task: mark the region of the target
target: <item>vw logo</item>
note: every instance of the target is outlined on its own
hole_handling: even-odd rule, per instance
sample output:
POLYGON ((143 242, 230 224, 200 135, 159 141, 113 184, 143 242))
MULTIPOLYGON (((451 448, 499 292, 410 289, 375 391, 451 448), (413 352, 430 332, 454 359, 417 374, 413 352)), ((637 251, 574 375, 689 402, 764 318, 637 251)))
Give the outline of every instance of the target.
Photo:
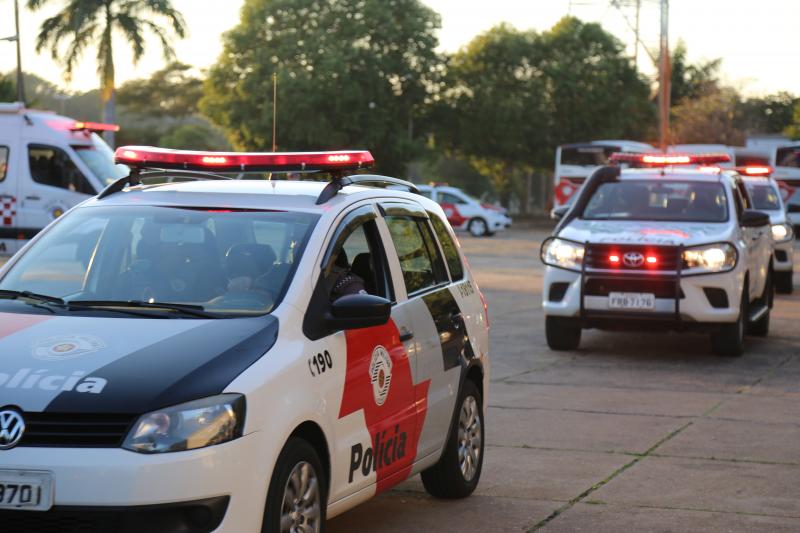
POLYGON ((25 423, 23 417, 18 411, 9 409, 4 409, 0 411, 0 450, 6 450, 12 448, 18 444, 22 438, 25 430, 25 423))
POLYGON ((623 262, 626 266, 634 268, 642 266, 644 264, 645 258, 643 254, 638 252, 628 252, 623 255, 623 262))

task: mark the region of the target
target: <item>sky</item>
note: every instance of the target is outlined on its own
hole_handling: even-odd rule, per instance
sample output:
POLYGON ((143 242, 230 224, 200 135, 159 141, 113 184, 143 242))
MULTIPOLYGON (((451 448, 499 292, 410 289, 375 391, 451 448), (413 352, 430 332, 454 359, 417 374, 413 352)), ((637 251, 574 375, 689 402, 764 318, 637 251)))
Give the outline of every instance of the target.
MULTIPOLYGON (((679 39, 686 41, 690 61, 722 58, 722 79, 750 96, 785 90, 800 95, 800 51, 797 46, 797 22, 800 15, 800 1, 796 0, 670 0, 670 45, 674 46, 679 39)), ((441 15, 440 48, 446 51, 456 51, 476 35, 504 21, 520 29, 547 30, 568 12, 586 21, 598 22, 628 45, 628 52, 633 55, 634 35, 630 28, 635 18, 634 0, 451 0, 422 0, 441 15), (614 4, 622 4, 622 10, 615 8, 614 4)), ((178 59, 201 69, 213 64, 222 50, 221 35, 239 22, 239 10, 244 0, 173 0, 173 5, 183 13, 189 28, 189 38, 175 43, 178 59)), ((88 90, 98 86, 93 50, 89 50, 69 84, 64 83, 62 70, 45 50, 40 54, 35 51, 35 36, 42 21, 67 0, 51 0, 47 8, 33 14, 22 7, 27 0, 19 0, 21 5, 21 29, 23 50, 23 68, 72 91, 88 90)), ((130 54, 120 39, 116 49, 117 84, 121 84, 130 79, 146 77, 164 65, 159 46, 152 39, 149 51, 140 63, 134 66, 130 54)), ((639 68, 648 75, 655 75, 645 47, 657 54, 660 17, 658 0, 641 0, 640 34, 644 47, 639 48, 639 68)), ((14 34, 13 0, 0 0, 0 39, 14 34)), ((14 44, 0 41, 0 72, 8 72, 16 67, 14 44)))

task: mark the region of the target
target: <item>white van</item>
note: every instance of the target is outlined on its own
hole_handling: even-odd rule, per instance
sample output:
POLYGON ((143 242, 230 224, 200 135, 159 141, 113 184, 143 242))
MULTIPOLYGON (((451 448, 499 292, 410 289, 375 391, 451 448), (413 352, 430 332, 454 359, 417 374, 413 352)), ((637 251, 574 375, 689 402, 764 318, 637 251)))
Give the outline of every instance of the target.
POLYGON ((118 126, 78 121, 49 112, 26 109, 22 103, 0 103, 0 255, 12 255, 32 237, 56 218, 85 199, 95 195, 115 180, 126 175, 127 168, 113 164, 113 152, 95 132, 109 130, 118 131, 118 126))

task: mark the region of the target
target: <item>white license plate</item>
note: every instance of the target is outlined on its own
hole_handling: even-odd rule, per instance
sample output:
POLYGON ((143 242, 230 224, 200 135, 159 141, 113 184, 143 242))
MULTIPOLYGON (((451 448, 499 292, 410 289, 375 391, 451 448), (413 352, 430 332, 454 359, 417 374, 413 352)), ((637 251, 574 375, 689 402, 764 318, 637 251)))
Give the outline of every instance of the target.
POLYGON ((651 293, 609 292, 609 308, 614 309, 649 310, 655 309, 655 295, 651 293))
POLYGON ((46 472, 7 470, 0 470, 0 509, 11 509, 45 511, 52 507, 53 495, 53 474, 46 472))

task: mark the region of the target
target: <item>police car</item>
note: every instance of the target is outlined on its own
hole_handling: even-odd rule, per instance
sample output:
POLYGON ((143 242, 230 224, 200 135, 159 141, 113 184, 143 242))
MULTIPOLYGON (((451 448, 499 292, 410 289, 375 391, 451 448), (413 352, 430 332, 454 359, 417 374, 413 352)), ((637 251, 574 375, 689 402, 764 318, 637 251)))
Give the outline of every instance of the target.
POLYGON ((772 168, 765 165, 752 165, 736 169, 744 176, 744 182, 754 208, 769 214, 771 225, 771 231, 774 243, 774 255, 773 260, 775 289, 779 292, 786 294, 793 293, 794 229, 788 217, 778 184, 771 176, 772 168))
POLYGON ((727 355, 741 355, 746 330, 755 335, 767 336, 773 295, 773 248, 768 215, 752 209, 741 175, 715 167, 693 168, 728 161, 728 155, 616 154, 611 159, 619 164, 641 168, 600 167, 588 180, 572 207, 566 212, 553 233, 542 245, 541 257, 546 266, 543 295, 547 342, 553 350, 577 349, 583 328, 696 330, 710 332, 714 352, 727 355))
POLYGON ((114 165, 113 152, 96 133, 104 131, 119 131, 116 125, 80 121, 48 112, 28 109, 21 103, 0 103, 0 255, 12 255, 33 236, 69 209, 101 191, 110 183, 124 176, 127 172, 126 168, 114 165))
POLYGON ((421 185, 417 187, 421 194, 439 203, 442 207, 452 227, 458 230, 465 230, 475 237, 492 236, 499 231, 503 231, 511 226, 512 220, 504 208, 481 202, 477 199, 470 196, 460 189, 445 185, 421 185))
POLYGON ((58 219, 0 269, 0 523, 3 531, 116 532, 320 532, 328 519, 421 472, 425 488, 436 497, 464 498, 476 488, 483 464, 484 412, 489 375, 488 316, 483 299, 439 205, 416 193, 413 184, 392 178, 352 173, 374 162, 369 152, 250 154, 184 152, 142 147, 118 148, 116 160, 132 168, 131 173, 58 219), (332 172, 330 182, 251 181, 229 180, 218 174, 240 172, 332 172))

